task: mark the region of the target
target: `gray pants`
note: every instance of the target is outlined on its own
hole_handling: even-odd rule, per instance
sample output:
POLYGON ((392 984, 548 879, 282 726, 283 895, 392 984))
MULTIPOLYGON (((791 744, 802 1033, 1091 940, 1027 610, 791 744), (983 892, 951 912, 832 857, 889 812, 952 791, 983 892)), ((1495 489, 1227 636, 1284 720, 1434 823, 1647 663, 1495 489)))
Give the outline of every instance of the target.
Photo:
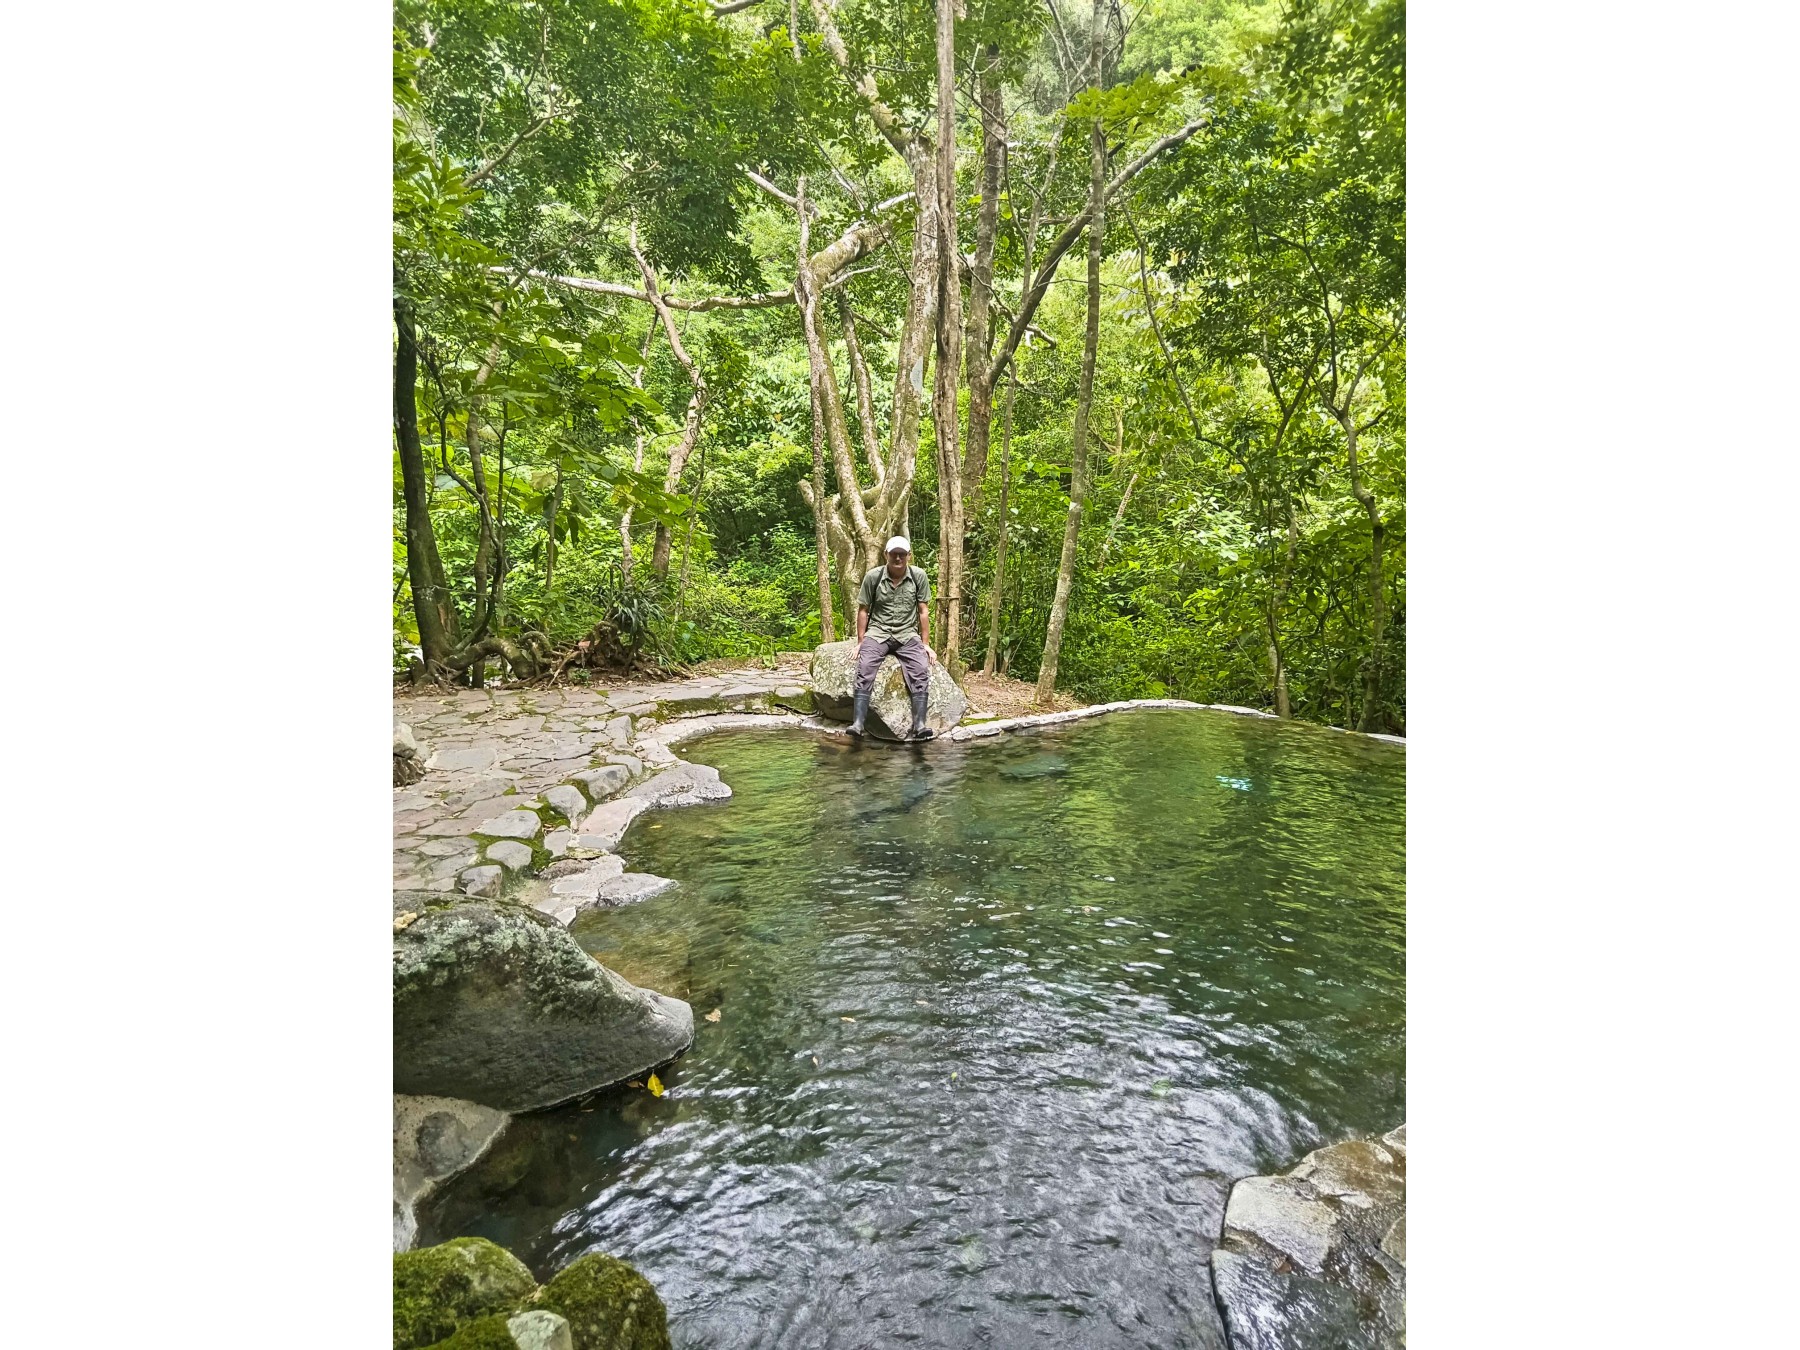
POLYGON ((858 648, 854 692, 859 695, 870 691, 881 663, 890 654, 896 655, 902 670, 903 680, 910 694, 919 694, 928 691, 929 661, 928 649, 917 633, 901 638, 881 638, 866 634, 858 648))

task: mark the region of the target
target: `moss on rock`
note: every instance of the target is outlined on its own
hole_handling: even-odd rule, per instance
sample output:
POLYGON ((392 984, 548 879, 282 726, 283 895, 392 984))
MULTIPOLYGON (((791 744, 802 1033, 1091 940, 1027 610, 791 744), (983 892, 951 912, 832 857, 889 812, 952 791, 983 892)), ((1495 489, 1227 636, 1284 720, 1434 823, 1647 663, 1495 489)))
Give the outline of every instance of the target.
POLYGON ((394 1256, 393 1291, 394 1348, 400 1350, 431 1346, 451 1335, 463 1324, 487 1314, 514 1312, 532 1293, 537 1285, 530 1271, 514 1256, 486 1239, 467 1237, 394 1256))
POLYGON ((603 1254, 592 1254, 579 1259, 559 1273, 540 1291, 536 1306, 555 1312, 570 1321, 576 1350, 671 1350, 664 1305, 651 1283, 627 1263, 603 1254))
POLYGON ((519 1350, 508 1326, 508 1314, 496 1313, 483 1316, 461 1325, 446 1339, 433 1343, 430 1350, 519 1350))

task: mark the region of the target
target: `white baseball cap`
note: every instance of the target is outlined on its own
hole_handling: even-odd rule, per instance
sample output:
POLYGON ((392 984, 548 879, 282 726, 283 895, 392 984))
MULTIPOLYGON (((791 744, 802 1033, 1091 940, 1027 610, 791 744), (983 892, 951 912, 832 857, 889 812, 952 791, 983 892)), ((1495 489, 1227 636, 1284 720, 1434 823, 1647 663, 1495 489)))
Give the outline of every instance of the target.
POLYGON ((902 536, 895 535, 888 540, 883 550, 884 554, 890 553, 896 549, 909 553, 912 551, 909 540, 902 536))

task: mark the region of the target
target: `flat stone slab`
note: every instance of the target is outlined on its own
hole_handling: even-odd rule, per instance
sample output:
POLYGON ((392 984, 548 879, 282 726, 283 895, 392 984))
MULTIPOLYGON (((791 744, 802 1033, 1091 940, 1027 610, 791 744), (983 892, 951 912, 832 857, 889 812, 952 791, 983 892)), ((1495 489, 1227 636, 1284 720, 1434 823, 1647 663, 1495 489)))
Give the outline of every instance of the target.
POLYGON ((545 849, 554 858, 560 858, 567 850, 575 836, 572 830, 559 829, 546 832, 542 842, 545 849))
POLYGON ((642 812, 651 808, 653 802, 639 797, 624 797, 601 804, 593 810, 582 823, 580 833, 575 841, 576 846, 609 850, 614 849, 632 821, 642 812))
POLYGON ((631 776, 631 771, 621 764, 608 764, 571 774, 572 780, 581 783, 594 801, 601 802, 626 786, 631 776))
POLYGON ((678 806, 727 799, 732 795, 729 786, 723 783, 716 768, 701 764, 692 764, 683 762, 633 786, 622 795, 627 800, 642 800, 662 806, 678 806))
POLYGON ((478 770, 490 768, 496 764, 498 759, 496 747, 490 745, 459 749, 438 748, 426 763, 427 770, 478 770))
POLYGON ((529 867, 533 857, 532 849, 525 844, 510 840, 491 843, 486 850, 486 855, 489 860, 499 863, 506 870, 515 871, 529 867))
POLYGON ((597 895, 598 902, 607 905, 621 905, 646 899, 675 888, 678 883, 670 879, 646 873, 625 872, 602 884, 597 895))
POLYGON ((543 822, 535 813, 527 810, 513 810, 492 818, 477 825, 471 832, 492 837, 523 839, 532 839, 542 830, 543 822))
POLYGON ((560 899, 581 899, 594 900, 600 895, 603 884, 623 873, 623 861, 616 854, 608 854, 592 861, 590 865, 579 872, 559 878, 552 883, 551 896, 560 899))

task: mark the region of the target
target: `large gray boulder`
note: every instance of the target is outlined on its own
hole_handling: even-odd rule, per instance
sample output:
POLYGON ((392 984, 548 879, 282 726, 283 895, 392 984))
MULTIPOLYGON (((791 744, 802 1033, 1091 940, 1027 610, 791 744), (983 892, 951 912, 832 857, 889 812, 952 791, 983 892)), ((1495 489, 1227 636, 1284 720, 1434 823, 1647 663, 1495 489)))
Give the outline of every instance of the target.
POLYGON ((633 1077, 675 1058, 692 1044, 693 1010, 684 1002, 632 985, 591 958, 555 919, 521 906, 495 901, 471 901, 426 911, 394 935, 393 1086, 397 1093, 455 1098, 514 1113, 549 1107, 633 1077))
POLYGON ((1404 1343, 1405 1263, 1404 1258, 1405 1126, 1378 1138, 1351 1141, 1316 1150, 1285 1176, 1243 1178, 1234 1185, 1228 1201, 1220 1246, 1211 1254, 1214 1284, 1233 1350, 1402 1350, 1404 1343))
MULTIPOLYGON (((852 719, 857 642, 849 640, 821 645, 813 653, 811 671, 814 704, 819 714, 845 723, 852 719)), ((867 725, 871 735, 890 740, 904 740, 911 725, 910 698, 897 657, 890 655, 880 664, 872 687, 871 715, 867 725)), ((967 698, 940 662, 930 665, 926 722, 940 736, 958 725, 967 709, 967 698)))

